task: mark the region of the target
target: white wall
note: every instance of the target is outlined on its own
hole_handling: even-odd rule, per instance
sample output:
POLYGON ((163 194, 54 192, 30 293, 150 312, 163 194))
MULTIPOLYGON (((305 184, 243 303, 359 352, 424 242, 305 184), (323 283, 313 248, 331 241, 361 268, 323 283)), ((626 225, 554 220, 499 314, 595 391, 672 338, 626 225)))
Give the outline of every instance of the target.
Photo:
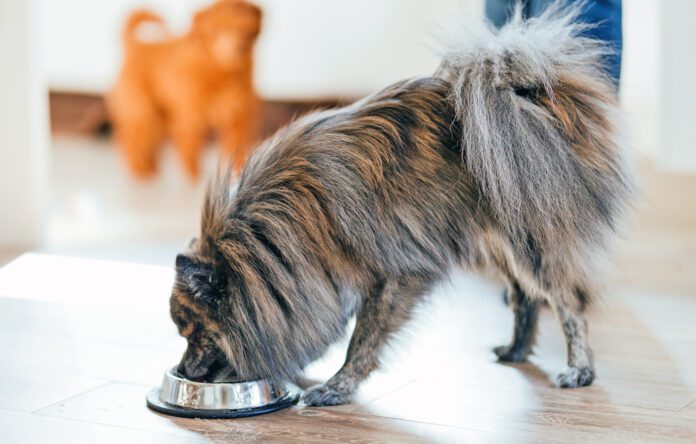
POLYGON ((357 97, 378 90, 395 81, 412 76, 432 73, 439 63, 434 53, 436 42, 432 34, 450 17, 460 15, 481 16, 483 2, 478 0, 266 0, 261 2, 267 6, 266 32, 259 46, 258 83, 262 92, 269 97, 293 98, 331 96, 357 97))
POLYGON ((0 145, 0 248, 13 247, 30 247, 38 245, 43 237, 44 220, 47 141, 46 91, 39 68, 37 4, 34 0, 0 0, 0 59, 2 63, 0 70, 0 145))
POLYGON ((696 28, 693 21, 696 16, 696 0, 671 0, 663 4, 662 21, 662 50, 661 65, 663 69, 660 93, 662 97, 661 105, 661 142, 663 146, 663 154, 660 158, 661 165, 667 169, 682 171, 696 171, 696 84, 696 52, 693 47, 696 42, 696 28))
MULTIPOLYGON (((265 28, 258 46, 257 83, 261 93, 268 98, 288 98, 355 97, 374 91, 398 79, 431 72, 437 63, 431 47, 434 40, 430 35, 439 23, 455 15, 481 16, 483 0, 257 0, 266 10, 265 28)), ((162 13, 178 31, 186 29, 191 12, 207 4, 210 0, 38 0, 42 2, 46 73, 50 86, 59 89, 103 92, 111 83, 120 63, 120 29, 127 12, 138 6, 148 6, 162 13)), ((660 132, 661 62, 663 58, 661 41, 663 26, 661 15, 663 0, 623 0, 625 47, 621 97, 627 111, 630 136, 638 152, 653 158, 662 158, 664 143, 660 132)), ((695 4, 695 0, 669 0, 674 3, 695 4)))
POLYGON ((139 7, 149 7, 164 14, 176 30, 187 27, 191 11, 207 2, 199 0, 60 0, 37 0, 40 4, 40 22, 43 33, 42 42, 45 74, 50 88, 71 91, 102 92, 106 90, 114 79, 119 66, 121 49, 120 44, 121 28, 127 12, 139 7))
MULTIPOLYGON (((433 41, 429 33, 436 25, 453 14, 480 15, 482 0, 258 0, 266 11, 265 28, 258 46, 257 84, 262 94, 269 98, 316 98, 326 96, 359 96, 378 89, 397 79, 430 72, 438 64, 428 45, 433 41)), ((191 12, 210 2, 205 0, 60 0, 41 0, 42 4, 42 25, 45 31, 44 38, 47 76, 51 87, 57 89, 102 92, 112 83, 120 62, 120 37, 121 27, 127 13, 135 7, 147 6, 164 15, 174 28, 180 31, 186 29, 191 12)))
POLYGON ((661 34, 662 24, 661 20, 662 4, 661 0, 623 0, 624 47, 621 86, 621 98, 623 107, 626 112, 629 134, 632 144, 639 153, 656 160, 661 154, 660 128, 659 121, 660 112, 661 44, 661 34))

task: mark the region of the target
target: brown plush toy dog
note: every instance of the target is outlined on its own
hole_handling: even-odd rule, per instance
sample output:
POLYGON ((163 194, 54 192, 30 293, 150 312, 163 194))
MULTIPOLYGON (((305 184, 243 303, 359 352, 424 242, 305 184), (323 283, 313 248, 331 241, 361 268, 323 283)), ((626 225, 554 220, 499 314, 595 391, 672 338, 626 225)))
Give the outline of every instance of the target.
POLYGON ((135 11, 127 21, 123 35, 125 59, 119 78, 106 99, 118 140, 122 146, 129 169, 138 177, 152 176, 156 172, 159 147, 167 135, 172 139, 184 168, 192 179, 199 175, 199 158, 210 129, 216 132, 227 155, 233 157, 234 170, 240 171, 249 152, 258 111, 258 100, 253 89, 253 47, 260 30, 262 13, 259 8, 242 0, 220 0, 195 14, 191 31, 184 36, 172 37, 159 16, 146 10, 135 11), (158 30, 158 41, 144 41, 139 35, 147 23, 158 30))

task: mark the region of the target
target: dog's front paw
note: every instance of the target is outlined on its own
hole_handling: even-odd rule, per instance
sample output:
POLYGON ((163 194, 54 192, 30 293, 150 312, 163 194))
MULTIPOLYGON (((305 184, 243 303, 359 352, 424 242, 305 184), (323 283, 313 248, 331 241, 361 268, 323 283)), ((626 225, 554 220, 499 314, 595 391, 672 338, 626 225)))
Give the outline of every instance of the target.
POLYGON ((339 392, 330 386, 323 384, 308 389, 304 394, 302 398, 305 405, 310 406, 332 406, 344 404, 350 402, 350 396, 339 392))
POLYGON ((528 354, 526 351, 514 348, 508 345, 494 347, 493 351, 497 357, 500 362, 514 362, 514 363, 526 361, 528 354))
POLYGON ((594 369, 590 367, 571 367, 567 370, 557 376, 557 385, 562 388, 572 388, 588 386, 594 381, 594 369))

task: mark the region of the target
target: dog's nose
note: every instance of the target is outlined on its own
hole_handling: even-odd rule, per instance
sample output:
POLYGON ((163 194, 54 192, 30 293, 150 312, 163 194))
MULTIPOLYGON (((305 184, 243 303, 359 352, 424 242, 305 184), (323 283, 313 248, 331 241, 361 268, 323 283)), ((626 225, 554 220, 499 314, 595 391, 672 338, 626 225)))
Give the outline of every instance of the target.
POLYGON ((208 373, 208 368, 200 366, 193 367, 182 361, 177 368, 177 372, 183 377, 191 381, 199 382, 204 381, 206 376, 208 373))

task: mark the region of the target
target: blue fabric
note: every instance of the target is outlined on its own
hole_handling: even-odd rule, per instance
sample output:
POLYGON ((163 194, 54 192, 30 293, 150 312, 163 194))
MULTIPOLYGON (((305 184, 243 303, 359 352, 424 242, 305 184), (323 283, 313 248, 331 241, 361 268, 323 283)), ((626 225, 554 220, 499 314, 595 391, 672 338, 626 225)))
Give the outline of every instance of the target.
MULTIPOLYGON (((610 45, 614 52, 604 58, 603 63, 607 74, 613 79, 615 87, 618 89, 620 79, 623 38, 622 37, 622 0, 591 0, 585 2, 582 12, 578 18, 581 22, 596 25, 584 32, 585 36, 603 41, 610 45)), ((515 4, 520 0, 486 0, 485 9, 487 18, 495 27, 502 27, 510 18, 515 4)), ((540 15, 547 6, 555 0, 522 0, 524 17, 532 17, 540 15)))

